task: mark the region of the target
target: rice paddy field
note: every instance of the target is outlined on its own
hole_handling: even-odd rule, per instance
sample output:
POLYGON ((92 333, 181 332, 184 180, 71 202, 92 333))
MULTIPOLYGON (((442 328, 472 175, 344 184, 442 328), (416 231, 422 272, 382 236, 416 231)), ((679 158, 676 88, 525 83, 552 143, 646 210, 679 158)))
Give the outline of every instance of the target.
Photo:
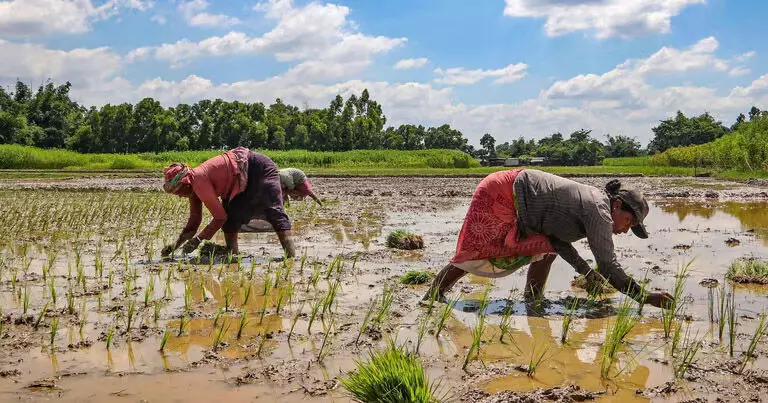
MULTIPOLYGON (((494 281, 468 276, 451 289, 448 303, 421 300, 434 276, 449 260, 478 178, 445 177, 313 178, 313 188, 325 202, 323 206, 294 201, 289 208, 298 249, 296 258, 284 260, 277 238, 273 233, 241 234, 241 256, 180 255, 161 260, 160 249, 176 237, 188 214, 187 201, 161 192, 160 177, 0 177, 0 401, 226 401, 230 402, 467 401, 471 402, 538 401, 663 402, 682 401, 759 401, 768 395, 768 348, 765 313, 768 299, 764 264, 768 249, 768 192, 755 185, 695 178, 625 178, 625 184, 641 188, 652 201, 647 224, 652 236, 644 241, 625 234, 614 238, 619 262, 649 290, 666 290, 677 296, 676 305, 667 310, 638 305, 611 290, 592 296, 579 287, 574 270, 559 258, 554 264, 543 299, 525 302, 522 295, 527 269, 494 281), (418 234, 418 247, 411 250, 392 249, 391 234, 418 234)), ((609 177, 584 177, 576 180, 602 187, 609 177)), ((586 242, 573 244, 585 258, 592 258, 586 242)))

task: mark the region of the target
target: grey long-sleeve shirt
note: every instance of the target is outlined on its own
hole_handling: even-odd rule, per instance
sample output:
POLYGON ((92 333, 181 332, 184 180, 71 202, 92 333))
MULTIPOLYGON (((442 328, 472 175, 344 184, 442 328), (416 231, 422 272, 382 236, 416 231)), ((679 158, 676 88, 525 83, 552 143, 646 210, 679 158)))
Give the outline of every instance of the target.
POLYGON ((548 236, 555 251, 579 273, 591 277, 592 268, 579 255, 571 243, 586 237, 597 264, 599 273, 615 288, 636 299, 642 295, 642 289, 638 283, 626 274, 618 263, 614 249, 613 238, 613 222, 610 211, 610 200, 607 194, 602 190, 551 174, 536 170, 526 169, 519 174, 514 183, 514 190, 518 208, 521 238, 534 233, 548 236))

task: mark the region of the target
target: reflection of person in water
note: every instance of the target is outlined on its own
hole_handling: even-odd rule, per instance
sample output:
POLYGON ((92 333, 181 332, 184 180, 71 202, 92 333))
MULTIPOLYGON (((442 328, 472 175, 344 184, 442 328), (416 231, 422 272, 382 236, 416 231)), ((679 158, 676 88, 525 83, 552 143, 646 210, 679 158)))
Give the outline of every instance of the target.
POLYGON ((456 254, 437 276, 424 298, 428 299, 437 288, 437 299, 444 301, 446 292, 467 273, 490 278, 504 277, 529 264, 525 293, 526 298, 536 298, 541 295, 553 262, 557 256, 563 257, 578 273, 584 274, 590 284, 601 285, 604 277, 615 288, 639 301, 661 308, 672 302, 672 296, 665 292, 647 293, 638 283, 625 273, 617 260, 612 237, 630 230, 639 238, 649 237, 643 222, 649 211, 648 205, 640 191, 623 189, 619 181, 613 180, 601 189, 537 170, 517 169, 493 173, 482 180, 475 191, 457 242, 456 254), (597 263, 597 272, 580 256, 571 243, 586 238, 597 263))

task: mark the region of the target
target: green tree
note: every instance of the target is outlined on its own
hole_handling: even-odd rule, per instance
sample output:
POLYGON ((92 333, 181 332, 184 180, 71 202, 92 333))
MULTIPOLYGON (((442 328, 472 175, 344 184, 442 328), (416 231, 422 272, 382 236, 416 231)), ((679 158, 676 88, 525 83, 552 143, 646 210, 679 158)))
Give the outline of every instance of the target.
POLYGON ((720 122, 715 120, 709 113, 705 113, 699 116, 691 118, 686 117, 682 112, 678 111, 674 118, 661 121, 659 125, 653 128, 654 137, 649 145, 649 151, 653 153, 663 152, 669 148, 676 147, 708 143, 728 133, 728 129, 720 122))
POLYGON ((605 146, 605 156, 615 158, 624 157, 635 157, 641 155, 641 145, 635 138, 621 135, 614 136, 606 135, 607 139, 605 146))

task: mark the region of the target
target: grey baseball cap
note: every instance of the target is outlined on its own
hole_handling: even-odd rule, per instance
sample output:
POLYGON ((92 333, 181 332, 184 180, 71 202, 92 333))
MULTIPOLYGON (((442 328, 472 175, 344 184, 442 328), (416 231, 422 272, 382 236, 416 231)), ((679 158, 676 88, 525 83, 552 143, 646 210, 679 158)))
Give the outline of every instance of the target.
POLYGON ((647 239, 649 235, 643 221, 647 216, 649 212, 649 206, 645 198, 641 192, 636 190, 625 190, 623 189, 618 191, 618 198, 627 206, 632 210, 637 220, 637 225, 631 227, 632 232, 638 237, 642 239, 647 239))

